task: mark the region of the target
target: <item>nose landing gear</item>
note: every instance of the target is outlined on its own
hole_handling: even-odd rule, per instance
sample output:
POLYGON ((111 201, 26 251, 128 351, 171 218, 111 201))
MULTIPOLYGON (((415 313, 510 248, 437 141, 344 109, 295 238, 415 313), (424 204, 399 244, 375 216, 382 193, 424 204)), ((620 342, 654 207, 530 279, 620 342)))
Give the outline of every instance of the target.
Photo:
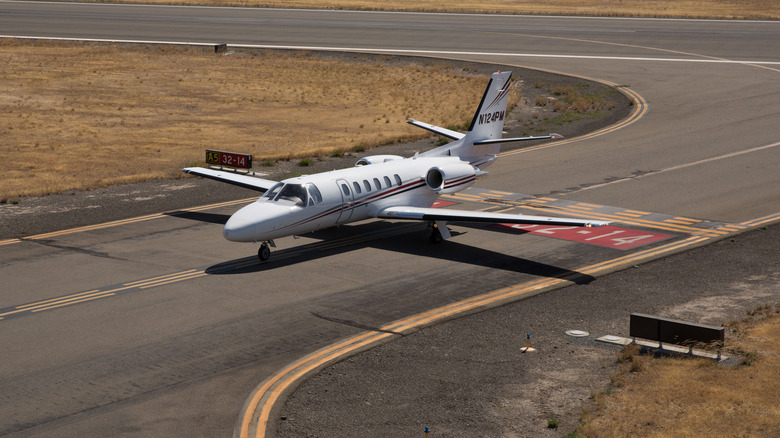
POLYGON ((261 262, 265 262, 270 258, 271 252, 270 247, 277 247, 273 241, 266 241, 268 242, 263 242, 258 250, 258 257, 261 262))

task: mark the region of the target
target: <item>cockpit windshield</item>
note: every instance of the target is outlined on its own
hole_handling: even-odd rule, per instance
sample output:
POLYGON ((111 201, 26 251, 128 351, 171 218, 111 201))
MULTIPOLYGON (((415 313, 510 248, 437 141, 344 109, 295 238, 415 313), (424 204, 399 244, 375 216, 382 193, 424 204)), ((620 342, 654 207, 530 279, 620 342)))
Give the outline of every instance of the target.
POLYGON ((280 182, 271 187, 270 189, 263 194, 262 198, 267 198, 271 200, 273 200, 278 194, 281 189, 284 185, 285 184, 280 182))
POLYGON ((270 201, 288 201, 302 207, 315 205, 322 202, 322 196, 316 185, 309 183, 304 185, 300 184, 286 183, 278 183, 270 188, 262 197, 270 201))

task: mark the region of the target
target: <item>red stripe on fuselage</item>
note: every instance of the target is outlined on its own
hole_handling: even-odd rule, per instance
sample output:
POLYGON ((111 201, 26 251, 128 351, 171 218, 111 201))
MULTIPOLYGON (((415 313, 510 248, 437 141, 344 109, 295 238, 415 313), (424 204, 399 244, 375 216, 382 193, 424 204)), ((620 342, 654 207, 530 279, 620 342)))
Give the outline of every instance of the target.
POLYGON ((298 226, 321 219, 335 213, 340 213, 348 209, 353 209, 375 201, 388 198, 424 186, 422 177, 419 180, 413 181, 398 187, 394 187, 390 189, 362 199, 355 201, 352 205, 348 206, 343 203, 339 206, 318 215, 310 217, 295 223, 281 228, 280 230, 298 226))
POLYGON ((476 179, 476 175, 469 175, 471 176, 462 177, 462 178, 451 181, 447 181, 445 184, 444 189, 447 189, 461 185, 471 182, 472 182, 476 179))

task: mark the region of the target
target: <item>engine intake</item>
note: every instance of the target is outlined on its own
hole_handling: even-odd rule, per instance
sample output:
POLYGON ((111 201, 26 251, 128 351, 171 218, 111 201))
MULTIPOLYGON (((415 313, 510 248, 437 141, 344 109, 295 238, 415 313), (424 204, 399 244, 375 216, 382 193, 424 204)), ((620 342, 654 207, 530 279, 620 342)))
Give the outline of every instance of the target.
POLYGON ((472 185, 476 179, 476 169, 467 163, 460 163, 458 164, 453 164, 437 167, 433 167, 428 170, 425 177, 425 182, 430 189, 438 193, 445 194, 455 193, 472 185))

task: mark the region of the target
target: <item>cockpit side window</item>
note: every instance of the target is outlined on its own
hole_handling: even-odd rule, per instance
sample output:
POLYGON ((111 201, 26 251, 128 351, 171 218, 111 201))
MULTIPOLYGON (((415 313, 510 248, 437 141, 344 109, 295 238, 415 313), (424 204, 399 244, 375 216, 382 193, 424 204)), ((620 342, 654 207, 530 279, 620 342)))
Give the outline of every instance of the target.
POLYGON ((315 205, 321 203, 323 199, 321 193, 317 187, 311 183, 307 183, 306 186, 309 196, 309 205, 315 205))
POLYGON ((306 190, 303 185, 297 184, 286 184, 282 189, 279 195, 276 199, 277 201, 281 200, 285 200, 290 201, 300 206, 306 206, 308 198, 306 190))

